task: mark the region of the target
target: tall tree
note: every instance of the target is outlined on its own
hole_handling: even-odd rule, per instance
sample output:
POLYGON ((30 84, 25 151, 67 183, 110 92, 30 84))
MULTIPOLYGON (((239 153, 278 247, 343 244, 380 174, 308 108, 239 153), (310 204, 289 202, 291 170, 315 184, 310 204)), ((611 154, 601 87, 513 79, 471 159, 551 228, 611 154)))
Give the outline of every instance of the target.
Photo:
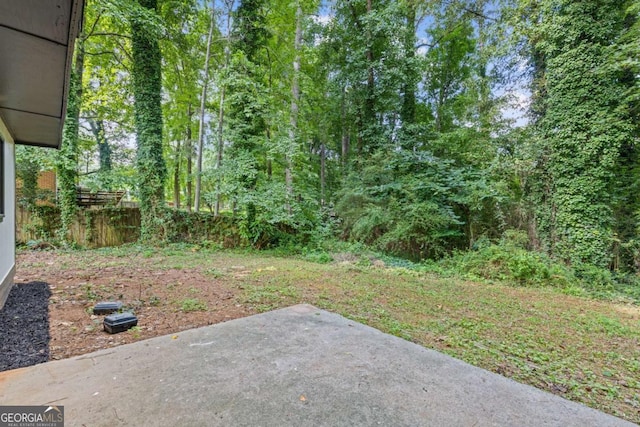
POLYGON ((225 29, 224 56, 220 79, 219 104, 217 131, 217 140, 215 169, 217 173, 215 180, 215 198, 214 215, 219 216, 222 204, 221 183, 222 179, 221 172, 223 164, 225 134, 224 136, 225 113, 225 106, 227 91, 227 81, 231 58, 231 29, 233 6, 236 0, 225 0, 225 29))
POLYGON ((234 174, 237 190, 234 197, 245 201, 240 206, 244 208, 245 228, 250 239, 256 240, 259 233, 255 232, 256 220, 256 205, 253 199, 259 179, 258 175, 266 170, 267 156, 263 156, 267 134, 265 111, 268 76, 263 74, 259 68, 265 59, 265 50, 269 35, 266 23, 266 0, 241 0, 236 10, 232 33, 235 53, 233 57, 228 89, 230 105, 228 116, 232 130, 230 134, 231 144, 228 151, 228 159, 235 163, 237 169, 234 174))
MULTIPOLYGON (((293 154, 295 153, 296 141, 298 137, 298 120, 300 97, 300 70, 302 35, 302 22, 303 14, 301 0, 298 0, 296 4, 295 21, 294 53, 293 66, 293 70, 291 86, 291 99, 290 122, 289 138, 291 144, 292 150, 286 154, 286 161, 285 178, 288 198, 293 196, 293 154)), ((288 209, 290 212, 290 205, 288 209)))
POLYGON ((202 166, 204 146, 205 120, 205 110, 209 80, 209 68, 211 48, 215 23, 215 0, 213 0, 211 5, 210 20, 210 25, 207 39, 206 54, 204 64, 202 90, 200 103, 199 120, 198 145, 197 157, 195 197, 194 208, 197 213, 200 209, 202 175, 202 166))
POLYGON ((619 163, 622 147, 632 139, 629 116, 618 108, 627 89, 618 72, 606 66, 608 47, 619 40, 624 28, 624 11, 629 2, 616 0, 544 0, 531 20, 534 29, 530 38, 533 48, 539 75, 544 74, 544 79, 537 81, 542 90, 537 92, 536 105, 540 115, 538 129, 544 145, 541 165, 548 175, 547 186, 537 217, 538 227, 553 254, 569 263, 585 263, 603 267, 609 266, 614 235, 614 199, 618 189, 615 184, 616 167, 619 163))
POLYGON ((163 125, 161 99, 162 82, 161 77, 161 55, 156 28, 148 22, 156 16, 157 0, 138 0, 139 4, 149 13, 133 15, 131 19, 131 26, 133 66, 132 70, 137 151, 138 193, 140 201, 141 221, 141 240, 153 240, 163 236, 162 223, 162 213, 164 206, 164 187, 167 171, 163 155, 163 125))
POLYGON ((67 242, 69 228, 75 218, 77 210, 77 199, 78 155, 79 123, 83 92, 82 85, 84 66, 84 46, 85 38, 82 34, 77 41, 74 67, 71 74, 67 110, 63 132, 62 145, 56 161, 56 169, 59 190, 58 201, 61 211, 61 227, 58 233, 61 240, 67 242))

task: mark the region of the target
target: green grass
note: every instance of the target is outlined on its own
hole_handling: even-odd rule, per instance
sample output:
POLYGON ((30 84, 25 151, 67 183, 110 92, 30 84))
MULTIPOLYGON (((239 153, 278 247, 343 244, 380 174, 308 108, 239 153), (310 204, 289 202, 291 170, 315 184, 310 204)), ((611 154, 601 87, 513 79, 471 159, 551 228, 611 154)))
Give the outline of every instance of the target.
MULTIPOLYGON (((385 261, 386 268, 374 262, 363 262, 360 257, 306 255, 291 257, 247 251, 218 251, 181 245, 157 250, 133 246, 111 249, 56 253, 57 261, 52 268, 75 269, 78 265, 99 268, 105 265, 134 269, 142 262, 147 268, 161 271, 169 266, 200 272, 238 292, 237 302, 258 313, 300 303, 309 303, 427 347, 435 349, 475 365, 640 424, 640 308, 636 305, 567 294, 565 288, 549 286, 528 287, 518 283, 486 283, 441 276, 432 272, 421 271, 408 264, 385 261)), ((175 303, 182 311, 207 310, 199 294, 175 303)))
POLYGON ((207 304, 203 302, 196 298, 186 298, 178 302, 178 305, 183 312, 205 311, 209 310, 207 304))

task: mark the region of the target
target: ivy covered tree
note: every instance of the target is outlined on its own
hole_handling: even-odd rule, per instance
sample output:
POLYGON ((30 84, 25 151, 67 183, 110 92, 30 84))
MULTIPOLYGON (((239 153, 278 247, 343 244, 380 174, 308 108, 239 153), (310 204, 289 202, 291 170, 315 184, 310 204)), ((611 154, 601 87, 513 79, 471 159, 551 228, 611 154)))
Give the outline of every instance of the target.
POLYGON ((70 79, 69 93, 61 149, 57 156, 55 164, 58 178, 58 203, 61 213, 61 227, 57 234, 63 242, 68 242, 67 234, 72 223, 75 219, 77 208, 78 157, 79 149, 79 124, 83 90, 82 84, 84 69, 84 36, 81 35, 76 46, 76 52, 74 66, 70 79))
POLYGON ((628 112, 619 109, 629 86, 623 74, 607 65, 610 44, 621 37, 625 30, 625 12, 629 2, 614 0, 603 1, 589 0, 574 1, 562 0, 546 0, 530 10, 534 11, 530 36, 537 76, 536 106, 539 116, 536 126, 539 133, 541 148, 539 184, 544 184, 538 193, 537 228, 550 253, 571 264, 589 264, 604 268, 610 266, 616 231, 615 205, 628 189, 616 176, 621 165, 623 147, 631 147, 633 129, 628 112))
POLYGON ((158 4, 157 0, 138 0, 140 5, 149 13, 135 13, 131 18, 132 58, 133 64, 132 72, 137 153, 138 195, 140 202, 142 240, 153 240, 163 236, 162 220, 165 200, 164 189, 167 171, 163 155, 163 121, 161 99, 162 86, 161 71, 161 54, 156 26, 149 22, 155 18, 158 4))
POLYGON ((227 174, 235 190, 231 196, 234 207, 241 210, 245 232, 248 238, 255 242, 260 238, 256 222, 256 211, 255 194, 258 183, 269 172, 265 152, 267 133, 266 113, 267 107, 267 76, 260 67, 266 62, 267 54, 266 47, 270 36, 266 23, 267 6, 265 0, 241 0, 236 10, 232 32, 234 54, 231 60, 231 75, 228 86, 228 118, 230 129, 229 139, 231 143, 227 151, 227 174))

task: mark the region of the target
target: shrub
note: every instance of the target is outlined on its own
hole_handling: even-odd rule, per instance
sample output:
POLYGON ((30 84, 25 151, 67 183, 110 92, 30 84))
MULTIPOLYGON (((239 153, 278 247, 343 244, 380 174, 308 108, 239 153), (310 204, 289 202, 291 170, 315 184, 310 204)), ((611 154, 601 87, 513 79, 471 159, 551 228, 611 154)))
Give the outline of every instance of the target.
POLYGON ((575 285, 579 280, 569 268, 556 262, 546 255, 538 252, 530 251, 524 248, 525 242, 520 233, 506 233, 502 240, 495 244, 477 245, 475 250, 463 252, 457 252, 440 263, 444 270, 473 279, 478 279, 508 281, 521 286, 528 286, 532 287, 549 286, 565 289, 575 285))

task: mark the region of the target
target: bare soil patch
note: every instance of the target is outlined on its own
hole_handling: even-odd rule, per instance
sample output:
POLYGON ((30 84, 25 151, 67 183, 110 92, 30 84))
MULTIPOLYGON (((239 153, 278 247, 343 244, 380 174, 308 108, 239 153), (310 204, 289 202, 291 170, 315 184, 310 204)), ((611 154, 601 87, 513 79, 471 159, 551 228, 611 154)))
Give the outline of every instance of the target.
POLYGON ((49 283, 50 291, 49 307, 50 359, 62 359, 118 345, 247 316, 253 313, 237 301, 236 297, 239 290, 221 279, 205 274, 198 268, 164 268, 157 258, 139 255, 131 257, 100 256, 98 260, 90 256, 75 255, 53 252, 26 251, 18 254, 17 261, 16 283, 23 284, 36 281, 49 283), (138 327, 122 333, 112 335, 103 331, 103 316, 92 315, 92 308, 98 301, 121 301, 127 309, 133 311, 139 319, 138 327))

